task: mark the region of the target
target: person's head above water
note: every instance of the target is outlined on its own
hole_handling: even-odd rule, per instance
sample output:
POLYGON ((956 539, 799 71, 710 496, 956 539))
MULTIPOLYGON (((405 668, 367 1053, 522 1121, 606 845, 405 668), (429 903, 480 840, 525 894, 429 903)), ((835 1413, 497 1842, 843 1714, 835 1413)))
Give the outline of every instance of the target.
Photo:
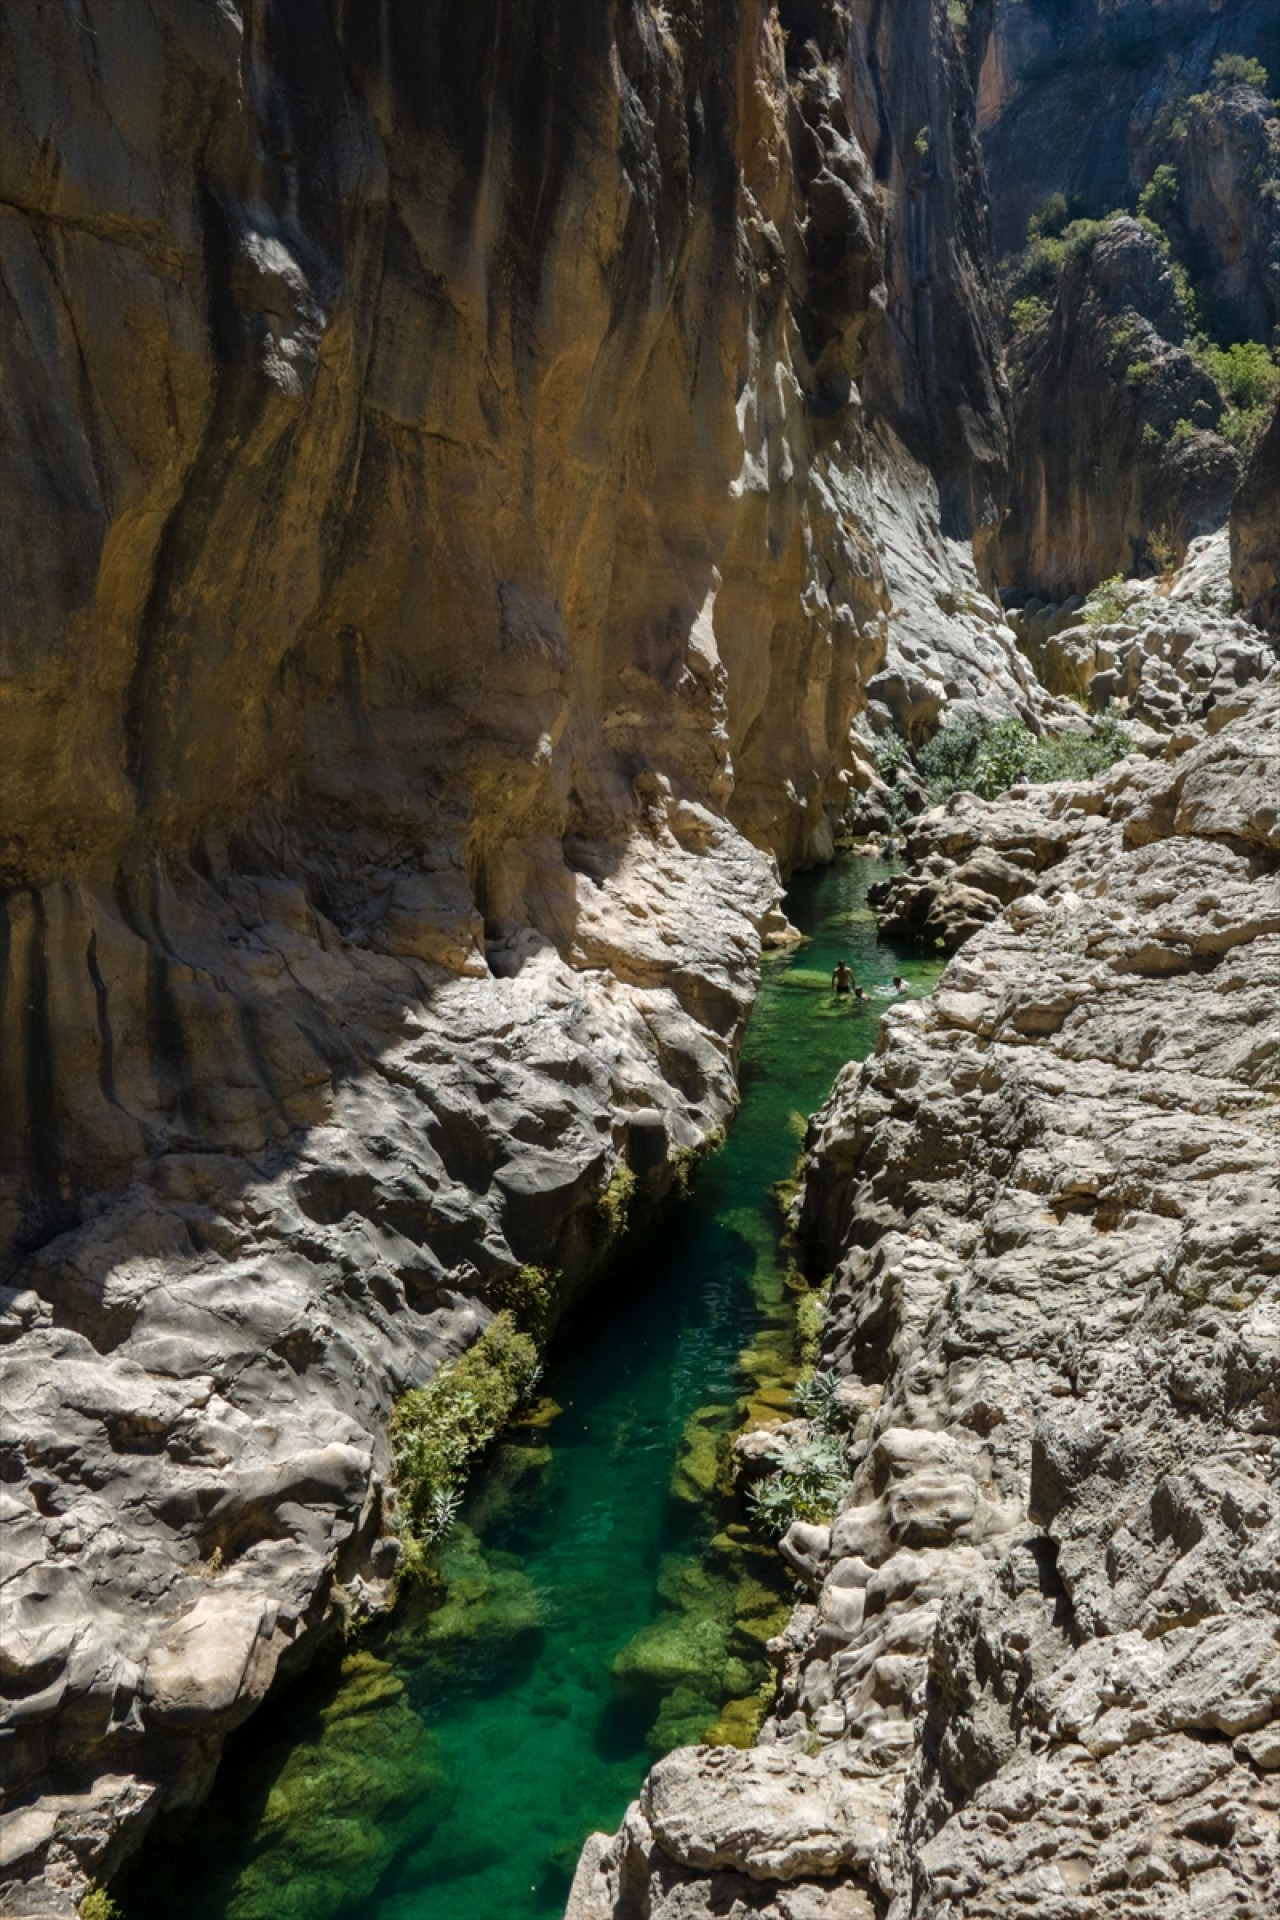
POLYGON ((894 976, 892 982, 893 987, 897 990, 901 991, 906 989, 907 983, 903 977, 899 976, 894 976))

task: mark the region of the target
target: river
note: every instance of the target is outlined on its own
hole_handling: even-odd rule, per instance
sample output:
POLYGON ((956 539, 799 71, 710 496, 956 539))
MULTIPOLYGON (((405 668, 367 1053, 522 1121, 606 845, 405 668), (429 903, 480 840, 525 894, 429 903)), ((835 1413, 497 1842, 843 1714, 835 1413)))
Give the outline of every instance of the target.
POLYGON ((743 1044, 741 1109, 725 1147, 704 1165, 695 1187, 625 1259, 562 1331, 550 1358, 536 1421, 513 1431, 481 1472, 439 1563, 445 1595, 418 1598, 272 1702, 229 1744, 212 1797, 190 1817, 173 1819, 114 1893, 125 1920, 541 1920, 560 1915, 582 1839, 594 1828, 613 1829, 655 1756, 701 1737, 748 1742, 768 1698, 764 1642, 789 1609, 785 1575, 724 1493, 725 1447, 744 1420, 785 1412, 796 1366, 794 1299, 785 1282, 773 1185, 793 1170, 807 1114, 823 1100, 840 1065, 870 1050, 885 999, 851 1004, 832 999, 828 977, 841 955, 868 986, 903 973, 916 993, 932 985, 938 965, 881 945, 864 894, 888 868, 850 856, 794 882, 786 905, 807 944, 765 961, 761 993, 743 1044))

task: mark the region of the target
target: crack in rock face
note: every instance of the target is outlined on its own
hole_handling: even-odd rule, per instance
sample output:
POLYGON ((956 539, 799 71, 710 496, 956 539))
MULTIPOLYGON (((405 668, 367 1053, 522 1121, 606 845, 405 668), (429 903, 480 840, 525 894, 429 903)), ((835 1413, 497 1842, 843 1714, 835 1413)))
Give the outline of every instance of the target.
POLYGON ((922 828, 957 864, 995 846, 1025 860, 1026 886, 952 960, 931 999, 889 1009, 875 1055, 843 1072, 808 1135, 801 1235, 811 1270, 835 1272, 821 1358, 849 1415, 850 1485, 829 1527, 797 1526, 782 1549, 811 1591, 778 1641, 779 1701, 752 1756, 696 1748, 660 1762, 617 1836, 587 1848, 570 1903, 571 1920, 627 1920, 728 1911, 728 1873, 768 1885, 767 1906, 744 1894, 740 1912, 784 1912, 798 1881, 819 1901, 832 1877, 889 1920, 968 1920, 1023 1909, 1049 1920, 1274 1912, 1280 1899, 1280 1004, 1280 672, 1272 672, 1235 719, 1180 731, 1155 758, 1125 760, 1095 781, 940 809, 922 828))

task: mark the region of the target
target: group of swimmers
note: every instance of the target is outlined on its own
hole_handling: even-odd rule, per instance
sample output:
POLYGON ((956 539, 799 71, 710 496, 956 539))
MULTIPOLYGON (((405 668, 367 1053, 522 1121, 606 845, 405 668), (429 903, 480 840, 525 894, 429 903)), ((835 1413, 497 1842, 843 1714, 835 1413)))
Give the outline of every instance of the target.
MULTIPOLYGON (((831 977, 831 989, 837 997, 849 996, 858 1001, 867 1002, 871 996, 857 982, 848 964, 842 960, 836 964, 831 977)), ((879 997, 892 997, 909 991, 907 980, 900 976, 894 976, 890 987, 877 987, 875 991, 879 997)))

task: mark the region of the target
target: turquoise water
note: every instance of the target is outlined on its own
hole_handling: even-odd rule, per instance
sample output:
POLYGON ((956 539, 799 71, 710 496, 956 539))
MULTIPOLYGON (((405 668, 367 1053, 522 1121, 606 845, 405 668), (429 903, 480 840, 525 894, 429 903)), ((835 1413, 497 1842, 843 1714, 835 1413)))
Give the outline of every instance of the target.
POLYGON ((212 1799, 157 1840, 139 1869, 113 1891, 129 1920, 543 1920, 561 1913, 582 1839, 594 1828, 613 1829, 655 1755, 702 1736, 748 1742, 765 1706, 768 1670, 762 1644, 786 1616, 789 1590, 776 1556, 753 1536, 724 1486, 727 1441, 744 1420, 785 1410, 795 1367, 793 1315, 777 1248, 779 1218, 769 1188, 794 1168, 806 1115, 823 1100, 840 1065, 869 1051, 885 999, 851 1005, 830 996, 830 969, 842 955, 867 986, 902 972, 919 992, 933 983, 938 966, 879 945, 864 891, 887 868, 852 858, 795 882, 787 908, 809 943, 766 962, 761 994, 743 1046, 742 1109, 726 1146, 704 1166, 695 1188, 617 1268, 562 1333, 542 1386, 548 1398, 486 1465, 440 1560, 444 1595, 410 1601, 387 1629, 309 1676, 266 1709, 230 1744, 212 1799))

